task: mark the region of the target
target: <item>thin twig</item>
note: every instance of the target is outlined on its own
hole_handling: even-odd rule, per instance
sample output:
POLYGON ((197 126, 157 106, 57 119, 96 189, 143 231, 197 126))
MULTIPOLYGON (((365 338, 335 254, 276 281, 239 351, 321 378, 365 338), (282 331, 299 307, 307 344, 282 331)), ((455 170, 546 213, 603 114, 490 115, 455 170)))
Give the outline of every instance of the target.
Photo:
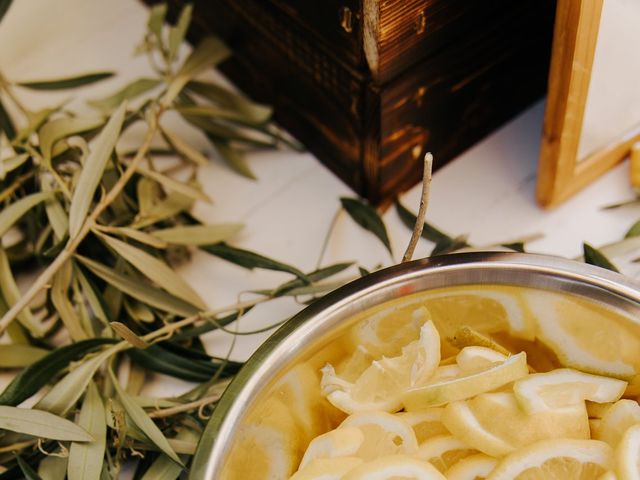
POLYGON ((222 394, 217 394, 202 398, 198 400, 173 407, 148 412, 148 416, 152 418, 163 418, 175 415, 175 414, 185 412, 199 408, 218 401, 222 394))
POLYGON ((92 226, 96 223, 98 218, 110 204, 114 201, 124 188, 135 172, 139 164, 145 156, 151 145, 152 140, 157 130, 158 121, 161 111, 150 122, 149 127, 142 144, 136 155, 110 191, 105 196, 86 219, 77 235, 71 239, 51 264, 47 267, 26 292, 5 314, 0 320, 0 335, 2 335, 8 326, 25 307, 30 303, 40 290, 49 285, 57 271, 71 258, 80 244, 91 230, 92 226))
POLYGON ((3 202, 11 196, 17 189, 21 187, 24 183, 35 175, 35 170, 32 170, 16 178, 12 184, 1 192, 0 193, 0 203, 3 202))
POLYGON ((418 241, 422 233, 425 221, 425 217, 428 205, 430 186, 432 177, 433 157, 431 153, 426 153, 424 159, 424 167, 422 191, 419 210, 409 244, 403 256, 402 262, 406 262, 412 259, 418 241))

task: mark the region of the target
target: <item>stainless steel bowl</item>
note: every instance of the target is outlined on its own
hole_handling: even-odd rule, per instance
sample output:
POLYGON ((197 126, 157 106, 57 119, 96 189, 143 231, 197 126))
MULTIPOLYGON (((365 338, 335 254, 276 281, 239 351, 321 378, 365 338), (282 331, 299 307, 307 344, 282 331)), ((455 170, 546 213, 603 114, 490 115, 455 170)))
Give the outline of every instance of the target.
POLYGON ((391 300, 411 294, 439 288, 466 285, 509 285, 570 294, 594 301, 624 315, 640 327, 640 285, 621 275, 599 268, 572 261, 542 255, 496 252, 454 254, 411 262, 382 270, 344 286, 305 309, 271 336, 249 360, 230 385, 221 399, 203 434, 193 461, 190 479, 219 479, 237 435, 251 409, 263 400, 269 388, 280 375, 298 362, 332 342, 346 327, 357 313, 391 300))

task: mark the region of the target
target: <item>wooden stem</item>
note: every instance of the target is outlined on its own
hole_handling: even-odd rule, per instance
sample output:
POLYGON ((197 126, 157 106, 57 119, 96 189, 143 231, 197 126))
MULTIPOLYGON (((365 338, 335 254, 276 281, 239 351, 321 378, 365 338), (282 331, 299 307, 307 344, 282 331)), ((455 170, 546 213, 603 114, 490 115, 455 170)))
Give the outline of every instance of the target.
POLYGON ((422 233, 425 221, 425 217, 428 205, 430 186, 432 177, 433 157, 431 153, 426 153, 424 159, 424 167, 422 191, 419 210, 409 244, 403 257, 402 262, 406 262, 412 259, 418 241, 422 233))

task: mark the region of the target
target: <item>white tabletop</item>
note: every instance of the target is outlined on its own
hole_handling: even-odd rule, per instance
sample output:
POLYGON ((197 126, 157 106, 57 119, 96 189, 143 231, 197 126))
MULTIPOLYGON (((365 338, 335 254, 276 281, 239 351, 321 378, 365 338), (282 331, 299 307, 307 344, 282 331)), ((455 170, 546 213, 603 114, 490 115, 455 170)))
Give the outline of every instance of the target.
MULTIPOLYGON (((433 177, 427 221, 452 234, 468 234, 473 245, 489 245, 540 232, 545 236, 527 246, 530 251, 573 257, 581 254, 582 240, 596 246, 619 240, 640 214, 638 206, 603 212, 602 206, 633 197, 628 181, 627 164, 620 165, 555 210, 545 212, 534 201, 537 165, 544 104, 540 101, 439 171, 433 177)), ((232 243, 290 263, 306 271, 315 268, 323 239, 339 206, 339 196, 352 195, 347 187, 310 154, 282 150, 250 154, 249 161, 259 180, 254 182, 239 176, 215 159, 201 171, 200 180, 215 203, 197 205, 196 212, 204 221, 242 221, 246 227, 232 243)), ((0 26, 0 68, 6 77, 16 80, 48 78, 95 70, 117 70, 118 77, 83 90, 84 98, 98 98, 130 80, 151 72, 144 58, 131 56, 146 26, 146 9, 136 0, 16 0, 0 26)), ((250 272, 198 251, 181 271, 213 309, 234 302, 241 291, 273 287, 287 279, 287 274, 263 271, 250 272)), ((392 263, 388 254, 379 242, 343 214, 338 219, 323 264, 346 260, 355 260, 368 268, 392 263)), ((285 318, 302 308, 285 298, 254 309, 238 328, 246 330, 285 318)), ((384 215, 394 251, 394 260, 399 261, 410 236, 391 207, 384 215)), ((239 337, 232 356, 243 359, 261 343, 266 335, 239 337)), ((26 104, 36 107, 54 103, 67 95, 21 91, 26 104)), ((230 344, 229 334, 207 334, 206 344, 211 353, 222 354, 230 344)), ((204 151, 211 151, 204 138, 184 125, 175 127, 204 151)), ((149 387, 148 393, 167 394, 167 384, 179 391, 181 382, 165 379, 149 387)), ((402 196, 403 203, 417 212, 420 190, 418 186, 402 196)), ((414 257, 427 256, 433 245, 422 239, 414 257)), ((635 276, 638 267, 625 265, 626 271, 635 276)))

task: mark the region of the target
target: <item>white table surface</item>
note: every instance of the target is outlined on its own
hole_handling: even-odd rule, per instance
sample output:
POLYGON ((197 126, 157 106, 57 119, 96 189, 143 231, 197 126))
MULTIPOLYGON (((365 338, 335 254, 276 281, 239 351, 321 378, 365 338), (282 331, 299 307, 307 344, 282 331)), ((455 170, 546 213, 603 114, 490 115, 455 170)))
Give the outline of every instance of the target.
MULTIPOLYGON (((628 181, 627 164, 622 164, 552 212, 539 209, 534 200, 538 154, 544 104, 540 101, 439 171, 433 177, 427 221, 452 234, 468 234, 473 245, 488 245, 540 232, 545 236, 527 246, 530 251, 573 257, 581 254, 582 240, 596 246, 619 240, 640 214, 640 207, 627 207, 613 211, 602 211, 601 206, 633 197, 628 181)), ((351 195, 349 189, 310 154, 285 151, 251 153, 249 161, 259 180, 255 182, 238 176, 216 159, 201 171, 200 180, 215 203, 197 205, 196 212, 205 222, 240 221, 246 226, 232 244, 248 248, 308 270, 315 268, 322 241, 339 206, 339 196, 351 195)), ((145 7, 137 0, 16 0, 0 26, 0 68, 8 79, 21 80, 56 77, 95 70, 116 70, 119 76, 83 90, 84 99, 103 96, 130 80, 151 72, 144 57, 132 57, 133 48, 143 36, 147 16, 145 7)), ((191 263, 180 270, 213 309, 234 302, 240 291, 272 287, 289 278, 285 274, 263 271, 249 272, 208 255, 195 252, 191 263)), ((323 264, 353 259, 370 268, 392 262, 380 243, 343 214, 338 218, 323 264)), ((252 329, 290 316, 302 307, 285 298, 257 308, 241 321, 240 330, 252 329)), ((410 236, 392 208, 384 214, 396 261, 400 259, 410 236)), ((233 358, 244 359, 264 340, 266 335, 240 336, 233 350, 233 358)), ((26 104, 35 107, 52 104, 69 94, 28 92, 19 91, 26 104)), ((158 376, 145 393, 163 395, 186 388, 181 382, 158 376)), ((205 343, 211 353, 224 354, 231 343, 229 334, 207 334, 205 343)), ((211 151, 204 137, 180 124, 180 132, 204 151, 211 151)), ((420 190, 417 186, 402 197, 404 204, 417 212, 420 190)), ((415 258, 427 255, 433 245, 421 239, 415 258)), ((632 276, 638 268, 625 267, 632 276)))

